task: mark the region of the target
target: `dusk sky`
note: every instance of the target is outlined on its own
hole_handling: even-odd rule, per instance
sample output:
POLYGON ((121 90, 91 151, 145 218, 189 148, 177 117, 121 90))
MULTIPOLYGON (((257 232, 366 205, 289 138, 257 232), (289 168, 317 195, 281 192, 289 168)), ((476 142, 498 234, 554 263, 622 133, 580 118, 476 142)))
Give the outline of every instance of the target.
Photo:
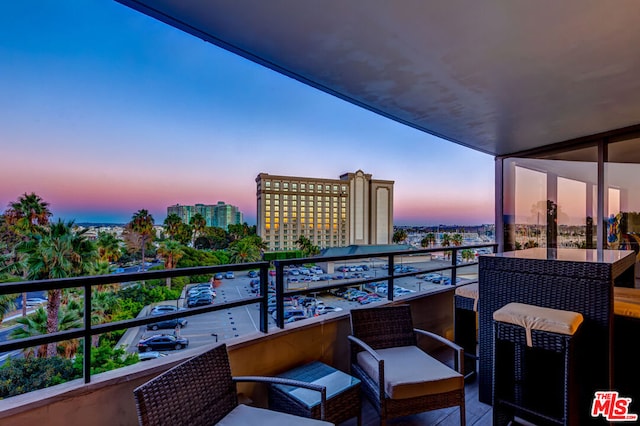
POLYGON ((35 192, 48 202, 55 217, 78 222, 127 222, 138 209, 148 209, 159 224, 164 221, 167 205, 224 202, 238 206, 249 224, 256 224, 255 178, 261 171, 269 174, 332 178, 361 169, 375 179, 394 180, 394 221, 395 225, 477 224, 494 222, 494 158, 405 126, 307 86, 141 14, 114 1, 39 1, 1 2, 0 8, 0 213, 23 193, 35 192))

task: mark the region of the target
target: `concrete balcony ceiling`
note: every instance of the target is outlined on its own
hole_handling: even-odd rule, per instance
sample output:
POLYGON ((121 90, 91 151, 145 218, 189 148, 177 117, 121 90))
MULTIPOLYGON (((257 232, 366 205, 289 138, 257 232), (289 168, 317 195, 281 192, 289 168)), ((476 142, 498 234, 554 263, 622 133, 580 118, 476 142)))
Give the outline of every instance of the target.
POLYGON ((122 3, 210 42, 314 87, 404 124, 488 154, 503 155, 640 124, 640 1, 564 0, 519 1, 503 0, 402 1, 284 0, 265 1, 155 0, 117 0, 122 3))

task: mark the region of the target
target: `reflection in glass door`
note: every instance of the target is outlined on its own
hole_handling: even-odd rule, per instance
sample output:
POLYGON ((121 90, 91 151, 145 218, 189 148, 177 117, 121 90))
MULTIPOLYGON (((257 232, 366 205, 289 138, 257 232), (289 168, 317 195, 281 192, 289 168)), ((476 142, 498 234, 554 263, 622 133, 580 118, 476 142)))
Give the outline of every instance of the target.
POLYGON ((536 247, 559 248, 596 248, 597 234, 594 219, 597 215, 597 167, 595 162, 511 158, 505 160, 503 196, 504 251, 517 250, 536 247))

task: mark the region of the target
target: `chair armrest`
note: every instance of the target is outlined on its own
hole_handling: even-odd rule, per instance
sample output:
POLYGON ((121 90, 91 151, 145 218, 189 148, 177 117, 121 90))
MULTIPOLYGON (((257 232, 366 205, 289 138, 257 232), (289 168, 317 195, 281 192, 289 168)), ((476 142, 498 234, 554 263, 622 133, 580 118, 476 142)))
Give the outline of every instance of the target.
POLYGON ((370 354, 375 360, 379 362, 383 361, 377 352, 363 341, 355 336, 350 335, 348 336, 347 336, 349 340, 359 346, 370 354))
POLYGON ((378 369, 379 379, 378 377, 379 394, 381 401, 384 399, 385 392, 384 387, 384 376, 384 361, 377 352, 362 340, 352 335, 347 335, 350 342, 360 347, 371 355, 378 363, 378 369))
POLYGON ((437 341, 447 346, 451 349, 455 351, 457 355, 456 366, 455 370, 464 375, 464 352, 463 348, 451 341, 435 333, 424 330, 418 329, 413 329, 416 333, 427 337, 437 341))
POLYGON ((282 385, 305 388, 319 392, 321 397, 320 408, 320 419, 325 421, 326 403, 327 395, 326 386, 301 381, 297 380, 284 378, 265 376, 237 376, 232 378, 235 383, 242 382, 255 382, 282 385))

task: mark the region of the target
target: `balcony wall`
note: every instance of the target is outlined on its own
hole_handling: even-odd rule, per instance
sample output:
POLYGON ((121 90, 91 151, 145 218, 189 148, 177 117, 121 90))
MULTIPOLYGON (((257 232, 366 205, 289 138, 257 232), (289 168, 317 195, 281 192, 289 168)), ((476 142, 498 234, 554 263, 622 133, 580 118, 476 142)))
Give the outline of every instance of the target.
MULTIPOLYGON (((80 380, 0 401, 0 423, 15 426, 46 425, 50 426, 91 425, 99 426, 130 425, 138 424, 133 396, 133 389, 183 360, 208 350, 204 347, 173 354, 168 357, 93 376, 90 384, 86 385, 80 380)), ((349 359, 347 337, 350 331, 349 314, 341 312, 289 325, 283 330, 275 329, 267 334, 260 333, 226 341, 230 355, 233 375, 273 375, 312 360, 319 360, 347 372, 349 359)), ((448 287, 439 292, 405 298, 394 303, 411 303, 414 318, 414 325, 453 339, 453 287, 448 287)), ((260 405, 266 405, 266 388, 262 385, 243 385, 238 387, 242 399, 250 399, 260 405)))

